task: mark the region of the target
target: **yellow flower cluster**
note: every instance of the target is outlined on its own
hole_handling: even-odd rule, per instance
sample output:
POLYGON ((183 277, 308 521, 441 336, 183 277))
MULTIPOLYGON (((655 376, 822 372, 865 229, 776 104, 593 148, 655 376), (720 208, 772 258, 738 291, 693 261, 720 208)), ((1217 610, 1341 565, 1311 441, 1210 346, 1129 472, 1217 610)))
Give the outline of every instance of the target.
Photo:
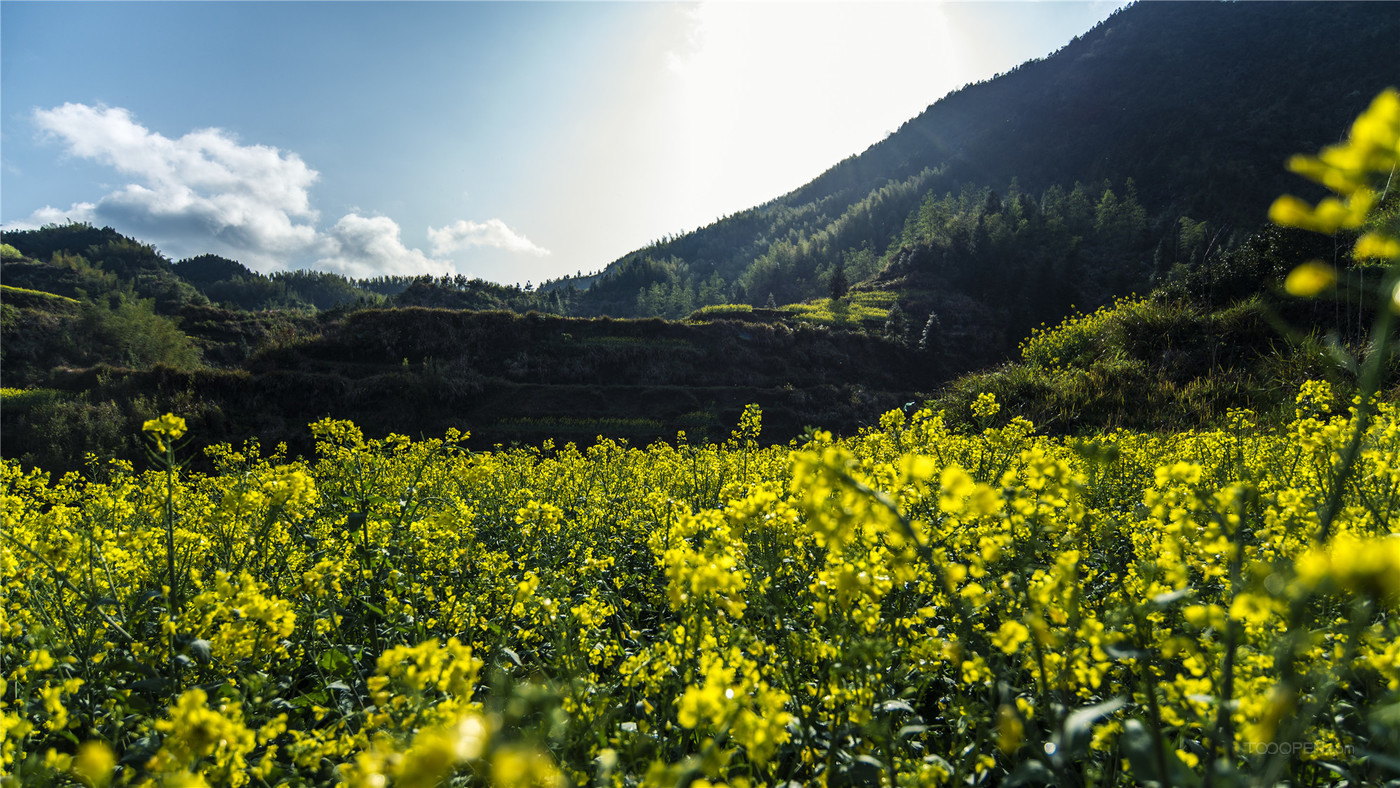
POLYGON ((236 703, 220 703, 217 708, 210 708, 205 690, 196 688, 183 693, 169 712, 169 716, 155 722, 154 729, 165 735, 164 743, 146 767, 155 775, 195 775, 206 783, 238 786, 247 784, 251 780, 246 757, 256 746, 256 734, 245 727, 240 706, 236 703))
POLYGON ((1292 196, 1279 197, 1270 209, 1270 218, 1279 224, 1330 233, 1342 228, 1356 228, 1362 225, 1375 201, 1373 178, 1377 175, 1387 176, 1400 162, 1400 92, 1392 88, 1382 92, 1356 120, 1345 143, 1325 148, 1318 156, 1294 155, 1288 162, 1289 169, 1325 186, 1346 199, 1326 198, 1315 208, 1292 196))
POLYGON ((1303 589, 1335 589, 1370 596, 1390 605, 1400 604, 1400 536, 1366 537, 1342 533, 1325 545, 1316 547, 1299 556, 1297 563, 1298 579, 1303 589))
MULTIPOLYGON (((1296 155, 1288 160, 1289 169, 1330 189, 1337 196, 1325 197, 1315 207, 1292 195, 1281 196, 1270 206, 1269 217, 1276 224, 1330 234, 1343 230, 1364 229, 1352 247, 1352 256, 1358 260, 1366 259, 1400 261, 1400 227, 1376 224, 1377 190, 1387 188, 1400 164, 1400 91, 1392 88, 1381 92, 1354 122, 1345 143, 1325 148, 1318 156, 1296 155)), ((1313 296, 1331 287, 1337 279, 1332 267, 1321 261, 1310 261, 1294 269, 1285 280, 1285 290, 1299 296, 1313 296)), ((1400 308, 1400 290, 1398 286, 1393 295, 1396 306, 1400 308)))
POLYGON ((296 616, 292 604, 285 600, 267 596, 268 586, 245 572, 235 579, 225 571, 218 571, 213 584, 191 600, 187 613, 193 626, 208 637, 213 657, 230 661, 250 660, 262 669, 288 655, 283 641, 295 630, 296 616))
POLYGON ((178 440, 187 432, 187 426, 185 420, 172 414, 165 414, 164 416, 144 422, 143 431, 149 434, 155 443, 158 452, 164 452, 167 447, 167 440, 171 441, 178 440))

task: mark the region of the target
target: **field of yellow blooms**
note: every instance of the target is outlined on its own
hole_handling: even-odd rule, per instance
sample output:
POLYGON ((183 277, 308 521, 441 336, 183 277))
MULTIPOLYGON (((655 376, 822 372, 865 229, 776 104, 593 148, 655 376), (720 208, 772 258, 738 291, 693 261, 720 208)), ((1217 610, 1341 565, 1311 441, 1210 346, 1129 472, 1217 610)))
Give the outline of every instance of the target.
POLYGON ((367 439, 349 422, 320 421, 314 462, 222 446, 210 451, 218 472, 200 476, 179 468, 183 421, 170 415, 146 426, 165 469, 138 473, 116 462, 55 481, 4 462, 1 651, 4 784, 171 785, 1010 785, 1374 784, 1400 776, 1400 420, 1393 405, 1379 404, 1350 466, 1338 463, 1359 417, 1339 407, 1323 383, 1300 390, 1292 423, 1267 428, 1239 411, 1228 430, 1167 435, 1109 432, 1090 439, 1046 439, 1023 419, 1000 420, 990 395, 974 406, 983 430, 951 435, 941 414, 892 412, 863 434, 839 441, 821 432, 786 446, 760 447, 758 409, 752 407, 726 443, 466 451, 453 433, 441 440, 367 439))

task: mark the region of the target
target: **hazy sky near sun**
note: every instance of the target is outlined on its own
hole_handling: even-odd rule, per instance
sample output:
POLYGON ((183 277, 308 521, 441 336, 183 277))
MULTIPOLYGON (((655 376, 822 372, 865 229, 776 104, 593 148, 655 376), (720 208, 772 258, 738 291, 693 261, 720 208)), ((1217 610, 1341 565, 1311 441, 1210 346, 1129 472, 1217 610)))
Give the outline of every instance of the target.
POLYGON ((6 230, 74 219, 106 226, 155 245, 174 260, 212 251, 264 272, 310 267, 358 276, 453 272, 504 282, 526 282, 596 270, 663 235, 683 233, 781 195, 878 141, 951 90, 1051 53, 1111 14, 1123 2, 519 2, 279 2, 31 3, 6 0, 0 7, 0 216, 6 230))

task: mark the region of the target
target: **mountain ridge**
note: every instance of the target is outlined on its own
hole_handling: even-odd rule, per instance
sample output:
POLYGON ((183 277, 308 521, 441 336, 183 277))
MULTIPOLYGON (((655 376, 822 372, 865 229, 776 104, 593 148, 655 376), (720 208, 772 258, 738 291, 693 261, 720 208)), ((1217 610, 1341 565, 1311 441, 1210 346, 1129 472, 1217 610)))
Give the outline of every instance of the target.
MULTIPOLYGON (((1122 9, 1053 54, 944 96, 883 140, 834 165, 800 188, 694 231, 632 252, 608 265, 580 300, 580 313, 629 314, 627 300, 655 282, 700 282, 720 272, 732 301, 759 305, 768 293, 754 291, 752 269, 783 241, 817 245, 800 298, 819 296, 836 263, 869 251, 879 260, 862 271, 869 277, 892 258, 890 227, 904 219, 885 217, 875 232, 851 234, 856 244, 839 248, 817 238, 824 231, 837 232, 843 215, 880 191, 907 182, 921 194, 954 192, 968 184, 1005 191, 1012 182, 1033 193, 1057 186, 1134 180, 1159 240, 1183 216, 1233 230, 1237 240, 1262 225, 1269 199, 1296 186, 1281 165, 1294 150, 1316 148, 1343 134, 1350 120, 1380 88, 1400 81, 1400 71, 1383 42, 1400 40, 1400 6, 1388 3, 1139 3, 1122 9), (650 264, 649 279, 636 273, 650 264)), ((1103 304, 1120 292, 1097 298, 1103 304)))

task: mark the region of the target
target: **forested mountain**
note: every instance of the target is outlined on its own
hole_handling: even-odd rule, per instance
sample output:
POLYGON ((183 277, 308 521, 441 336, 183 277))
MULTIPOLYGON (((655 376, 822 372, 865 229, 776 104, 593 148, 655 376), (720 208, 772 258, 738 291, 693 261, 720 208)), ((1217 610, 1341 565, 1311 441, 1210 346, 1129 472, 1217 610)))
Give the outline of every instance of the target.
MULTIPOLYGON (((575 304, 578 313, 683 315, 692 308, 725 300, 760 305, 772 294, 779 303, 827 295, 838 266, 848 281, 894 288, 915 280, 935 288, 912 306, 972 313, 990 306, 995 323, 1026 310, 1040 319, 1063 316, 1071 303, 1091 306, 1162 280, 1178 264, 1190 267, 1240 241, 1262 225, 1269 199, 1298 186, 1281 165, 1290 153, 1332 143, 1379 88, 1400 82, 1400 7, 1392 3, 1141 3, 1127 7, 1054 54, 944 97, 886 139, 785 196, 612 262, 575 304), (993 299, 988 283, 1018 282, 1011 294, 1000 284, 993 299)), ((1010 343, 1025 335, 1019 324, 1003 332, 1010 343)))

